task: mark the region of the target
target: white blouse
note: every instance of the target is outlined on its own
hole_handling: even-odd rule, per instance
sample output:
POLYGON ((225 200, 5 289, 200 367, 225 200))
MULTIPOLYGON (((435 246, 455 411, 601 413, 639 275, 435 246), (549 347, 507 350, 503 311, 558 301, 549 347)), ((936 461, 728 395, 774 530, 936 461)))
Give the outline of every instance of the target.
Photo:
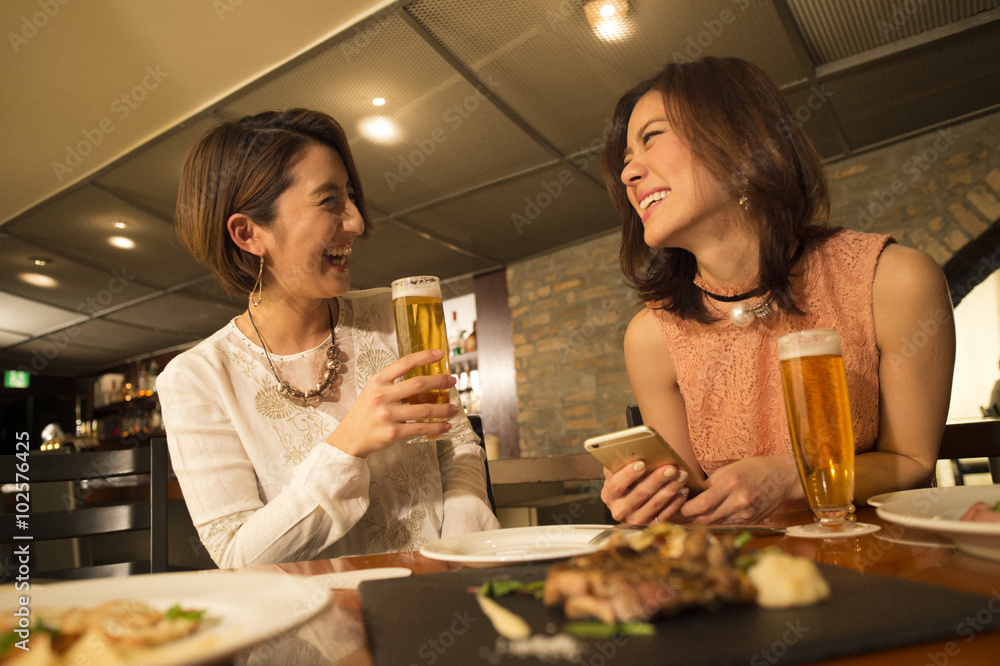
MULTIPOLYGON (((416 438, 395 443, 362 459, 324 443, 349 410, 370 376, 398 358, 389 289, 350 292, 338 299, 340 316, 334 334, 342 361, 337 388, 331 396, 311 406, 300 406, 283 399, 262 348, 243 335, 234 321, 171 361, 156 380, 172 464, 202 543, 220 568, 416 549, 436 538, 500 527, 487 502, 483 451, 463 411, 451 419, 453 429, 437 442, 416 438)), ((304 391, 315 385, 322 374, 328 340, 315 349, 293 355, 271 356, 281 379, 304 391)), ((460 404, 453 389, 452 403, 460 404)))

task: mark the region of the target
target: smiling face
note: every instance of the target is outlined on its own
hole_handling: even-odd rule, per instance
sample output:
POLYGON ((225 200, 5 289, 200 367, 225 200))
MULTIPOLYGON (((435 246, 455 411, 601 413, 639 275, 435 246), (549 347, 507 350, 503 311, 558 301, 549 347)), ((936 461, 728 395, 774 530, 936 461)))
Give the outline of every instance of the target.
POLYGON ((276 219, 268 228, 258 227, 266 248, 264 285, 282 290, 289 299, 329 298, 346 293, 350 286, 349 264, 352 243, 364 230, 364 222, 355 202, 354 188, 341 156, 328 146, 310 142, 291 171, 292 183, 278 198, 276 219))
POLYGON ((740 217, 736 200, 694 155, 684 138, 670 125, 662 94, 657 90, 652 90, 639 99, 630 115, 621 181, 625 184, 628 199, 642 221, 646 245, 653 247, 679 247, 695 252, 702 239, 717 237, 740 217))

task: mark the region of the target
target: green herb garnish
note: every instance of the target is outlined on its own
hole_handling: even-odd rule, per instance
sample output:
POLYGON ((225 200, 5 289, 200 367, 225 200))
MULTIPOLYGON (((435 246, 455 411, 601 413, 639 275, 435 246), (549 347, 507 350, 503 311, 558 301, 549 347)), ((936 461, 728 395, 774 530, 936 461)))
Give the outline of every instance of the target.
MULTIPOLYGON (((5 656, 15 648, 16 644, 24 640, 16 630, 12 630, 8 632, 0 635, 0 656, 5 656)), ((54 639, 58 638, 60 634, 58 630, 45 624, 42 620, 39 620, 29 628, 29 639, 33 633, 47 633, 54 639)))
POLYGON ((590 639, 609 638, 619 635, 635 637, 636 636, 653 636, 657 632, 654 624, 646 622, 628 622, 609 624, 593 621, 595 622, 571 622, 563 626, 562 631, 567 634, 580 638, 590 639))
POLYGON ((176 620, 180 619, 187 620, 200 621, 205 612, 204 610, 183 610, 179 604, 175 604, 166 610, 164 614, 164 618, 170 620, 176 620))
POLYGON ((541 599, 544 587, 544 581, 537 581, 526 583, 515 580, 488 580, 478 589, 477 594, 481 596, 486 596, 495 598, 505 596, 512 593, 521 593, 530 595, 537 599, 541 599))
POLYGON ((750 541, 754 538, 752 532, 742 532, 734 538, 733 544, 736 549, 740 549, 750 541))

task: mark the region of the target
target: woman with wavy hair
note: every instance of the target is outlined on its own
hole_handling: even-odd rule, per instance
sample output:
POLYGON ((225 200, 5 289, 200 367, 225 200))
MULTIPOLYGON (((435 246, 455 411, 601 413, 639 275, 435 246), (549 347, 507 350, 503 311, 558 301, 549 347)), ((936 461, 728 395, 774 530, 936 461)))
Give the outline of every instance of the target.
POLYGON ((644 524, 668 520, 743 523, 756 522, 805 502, 791 450, 777 355, 777 338, 794 330, 838 328, 847 372, 856 446, 856 497, 861 501, 879 493, 918 486, 932 475, 949 405, 955 342, 950 296, 941 269, 923 252, 896 244, 890 237, 829 226, 830 207, 823 165, 776 85, 760 67, 736 58, 706 58, 692 63, 673 63, 626 93, 617 103, 603 158, 603 172, 612 199, 623 220, 620 266, 646 307, 632 319, 625 336, 625 358, 632 388, 644 421, 661 433, 697 472, 707 475, 709 490, 689 499, 684 474, 669 466, 649 472, 641 461, 607 477, 602 496, 616 520, 644 524))

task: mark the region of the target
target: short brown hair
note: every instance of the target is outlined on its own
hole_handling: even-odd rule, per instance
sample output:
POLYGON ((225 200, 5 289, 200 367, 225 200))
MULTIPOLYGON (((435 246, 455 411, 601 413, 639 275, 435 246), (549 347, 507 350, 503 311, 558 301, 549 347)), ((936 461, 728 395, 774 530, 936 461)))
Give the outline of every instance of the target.
POLYGON ((628 124, 633 108, 646 93, 656 90, 662 94, 670 124, 690 146, 693 154, 735 199, 745 193, 748 197, 750 218, 760 239, 760 292, 769 291, 775 303, 786 311, 800 313, 791 296, 790 281, 797 246, 835 233, 836 229, 825 226, 830 214, 828 189, 821 158, 801 129, 780 90, 761 68, 741 59, 709 57, 689 63, 669 63, 661 72, 625 93, 616 105, 602 160, 602 169, 608 191, 624 223, 619 259, 622 271, 644 302, 662 301, 662 308, 705 323, 716 318, 705 309, 700 291, 693 283, 697 268, 695 256, 681 248, 649 248, 644 241, 642 222, 630 203, 621 177, 628 124))
POLYGON ((176 222, 181 240, 192 255, 207 265, 225 290, 233 296, 247 296, 258 276, 259 258, 241 249, 231 240, 226 224, 231 215, 239 213, 266 227, 275 220, 277 199, 292 183, 291 170, 303 155, 307 146, 313 142, 330 147, 341 156, 348 172, 356 198, 355 203, 365 223, 361 237, 367 237, 372 227, 359 177, 349 147, 346 135, 339 123, 326 113, 304 109, 293 109, 285 111, 269 111, 222 124, 208 131, 191 150, 182 169, 176 212, 176 222))

